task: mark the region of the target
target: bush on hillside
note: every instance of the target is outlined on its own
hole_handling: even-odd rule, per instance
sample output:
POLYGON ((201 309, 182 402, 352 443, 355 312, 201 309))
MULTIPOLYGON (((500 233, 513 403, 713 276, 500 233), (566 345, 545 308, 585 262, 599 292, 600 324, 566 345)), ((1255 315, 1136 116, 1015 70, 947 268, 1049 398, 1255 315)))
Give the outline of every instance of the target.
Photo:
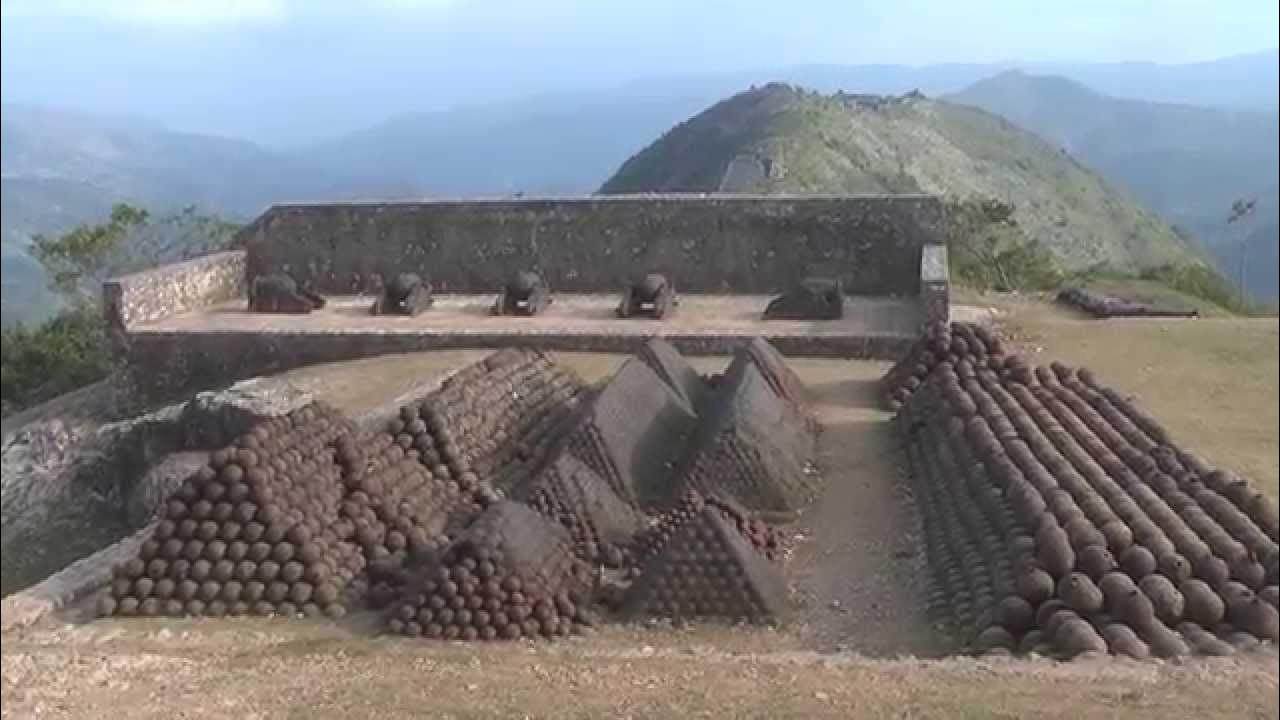
POLYGON ((1061 285, 1065 277, 1059 261, 1043 244, 1027 237, 1013 216, 1015 208, 1012 204, 991 198, 970 198, 962 200, 951 200, 947 202, 950 270, 957 282, 976 289, 1001 291, 1053 289, 1061 285))
POLYGON ((110 360, 101 313, 95 306, 79 305, 34 328, 19 325, 4 329, 0 351, 0 395, 4 415, 48 400, 61 394, 104 378, 110 370, 110 360))

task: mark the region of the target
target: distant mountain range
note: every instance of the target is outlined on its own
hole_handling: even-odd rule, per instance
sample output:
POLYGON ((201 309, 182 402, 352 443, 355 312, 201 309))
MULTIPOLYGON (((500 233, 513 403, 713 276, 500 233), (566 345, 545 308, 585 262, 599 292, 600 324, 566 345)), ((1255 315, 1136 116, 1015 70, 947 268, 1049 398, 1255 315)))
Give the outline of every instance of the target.
MULTIPOLYGON (((781 80, 828 92, 840 89, 876 94, 901 93, 917 88, 930 95, 956 92, 955 100, 1003 114, 1063 147, 1213 249, 1220 229, 1211 218, 1224 196, 1256 186, 1260 201, 1248 257, 1275 246, 1275 229, 1264 209, 1276 206, 1263 181, 1268 166, 1274 179, 1274 130, 1269 145, 1258 145, 1258 123, 1275 125, 1276 51, 1193 65, 1105 65, 1029 66, 1038 72, 1062 72, 1099 90, 1151 100, 1187 102, 1219 106, 1191 109, 1140 101, 1121 101, 1091 92, 1086 100, 1051 88, 996 92, 1024 75, 990 77, 1008 68, 1002 65, 876 66, 804 66, 656 79, 609 89, 556 94, 441 112, 403 115, 362 131, 284 148, 206 135, 170 131, 145 122, 5 104, 0 137, 4 319, 35 318, 49 303, 38 267, 24 252, 31 233, 60 233, 78 223, 103 219, 112 203, 124 199, 163 213, 191 205, 246 221, 274 202, 350 198, 384 198, 511 193, 583 193, 593 191, 632 155, 676 124, 747 86, 781 80), (1151 121, 1110 119, 1111 102, 1130 108, 1123 117, 1173 118, 1158 121, 1175 130, 1194 115, 1197 135, 1215 140, 1177 158, 1181 170, 1170 172, 1168 149, 1180 144, 1176 132, 1160 145, 1142 129, 1151 121), (1055 112, 1074 118, 1084 106, 1094 108, 1088 138, 1055 118, 1055 112), (1224 106, 1270 108, 1256 117, 1224 106), (1138 139, 1144 152, 1121 152, 1138 139)), ((1265 284, 1250 277, 1250 290, 1265 284)))
POLYGON ((1243 252, 1246 288, 1257 298, 1277 298, 1277 235, 1280 182, 1280 117, 1274 112, 1217 109, 1122 99, 1104 95, 1066 78, 1028 75, 1013 70, 979 82, 946 99, 983 108, 1062 146, 1066 151, 1146 204, 1183 232, 1204 244, 1230 278, 1237 281, 1243 252), (1237 227, 1226 222, 1233 200, 1258 199, 1254 214, 1237 227))

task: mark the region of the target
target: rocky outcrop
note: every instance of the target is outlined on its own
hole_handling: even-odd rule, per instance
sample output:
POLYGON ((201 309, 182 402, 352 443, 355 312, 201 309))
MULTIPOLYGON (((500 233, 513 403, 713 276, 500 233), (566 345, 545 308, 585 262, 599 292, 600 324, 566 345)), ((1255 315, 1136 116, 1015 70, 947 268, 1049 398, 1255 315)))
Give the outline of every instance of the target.
POLYGON ((149 522, 157 505, 203 461, 203 451, 224 445, 260 419, 283 414, 312 401, 312 396, 281 380, 262 378, 242 382, 221 391, 200 393, 189 401, 121 421, 106 422, 101 414, 65 409, 57 415, 34 413, 30 422, 7 429, 3 438, 0 481, 0 589, 6 595, 34 584, 75 561, 111 545, 149 522))

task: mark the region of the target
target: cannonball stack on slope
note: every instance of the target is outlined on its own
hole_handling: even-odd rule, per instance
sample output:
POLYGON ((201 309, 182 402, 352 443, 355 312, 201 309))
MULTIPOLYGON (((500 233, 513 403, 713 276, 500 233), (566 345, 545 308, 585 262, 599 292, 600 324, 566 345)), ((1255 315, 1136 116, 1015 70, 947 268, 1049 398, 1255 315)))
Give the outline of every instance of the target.
POLYGON ((896 412, 940 362, 949 362, 954 368, 963 360, 976 367, 984 366, 1001 373, 1015 375, 1024 382, 1030 380, 1030 369, 1021 357, 1014 355, 1006 357, 1004 343, 991 329, 983 325, 957 322, 949 324, 938 322, 929 325, 923 338, 916 342, 904 357, 895 364, 880 382, 880 392, 885 408, 896 412))
POLYGON ((420 402, 402 408, 402 417, 389 428, 399 443, 409 442, 419 451, 421 460, 437 479, 456 481, 463 490, 474 492, 484 485, 502 488, 528 472, 548 451, 557 434, 582 399, 585 386, 573 373, 556 365, 542 352, 510 349, 498 352, 448 378, 439 390, 420 402))
POLYGON ((427 568, 390 610, 387 621, 390 631, 410 636, 467 640, 511 640, 523 637, 555 637, 577 632, 594 622, 588 607, 592 580, 590 569, 573 555, 571 539, 565 529, 521 504, 502 500, 488 507, 462 535, 443 551, 439 562, 427 568))
POLYGON ((261 424, 228 447, 212 453, 210 464, 188 479, 169 501, 152 537, 142 543, 138 557, 118 568, 109 594, 100 599, 100 614, 130 616, 291 615, 296 613, 342 615, 346 608, 345 590, 365 566, 365 559, 346 531, 335 524, 345 492, 331 442, 354 431, 350 423, 328 408, 314 404, 261 424))
POLYGON ((1235 648, 1277 639, 1276 586, 1276 505, 1247 483, 1216 470, 1174 444, 1159 424, 1117 393, 1100 385, 1092 373, 1055 365, 1026 372, 1011 357, 994 365, 963 358, 939 362, 905 402, 895 422, 907 445, 922 514, 933 585, 931 605, 965 631, 977 650, 1056 652, 1068 656, 1106 651, 1138 657, 1233 653, 1235 648))
POLYGON ((560 523, 569 530, 577 555, 587 562, 618 568, 626 564, 632 537, 644 527, 646 518, 636 507, 622 500, 600 476, 567 451, 562 450, 539 472, 512 495, 515 499, 525 503, 546 517, 560 523))
POLYGON ((370 604, 380 606, 390 599, 404 581, 406 566, 424 561, 450 541, 449 530, 452 525, 466 524, 482 510, 477 493, 464 492, 456 481, 436 478, 419 460, 419 451, 401 435, 399 441, 388 433, 361 433, 339 437, 335 445, 345 491, 338 524, 340 534, 353 538, 369 562, 368 577, 357 579, 355 589, 359 592, 367 591, 370 604))
POLYGON ((573 421, 564 438, 564 447, 605 480, 620 498, 639 507, 650 507, 672 502, 678 492, 678 477, 673 466, 695 431, 697 418, 692 409, 642 361, 634 357, 628 359, 593 397, 573 421))
POLYGON ((735 501, 720 495, 706 494, 688 487, 682 494, 678 502, 659 516, 648 528, 636 535, 634 545, 637 558, 644 561, 659 553, 683 525, 707 507, 717 510, 728 524, 736 529, 757 552, 772 561, 780 561, 782 554, 782 536, 755 513, 749 511, 735 501))
POLYGON ((793 512, 808 504, 817 496, 819 479, 814 468, 815 440, 811 426, 794 406, 778 395, 753 362, 734 362, 710 402, 698 431, 681 464, 681 475, 687 484, 706 493, 728 496, 752 511, 793 512))
POLYGON ((634 618, 656 616, 680 620, 698 617, 714 617, 744 622, 771 623, 781 619, 787 611, 787 587, 781 572, 744 534, 743 529, 732 524, 729 514, 712 502, 701 502, 694 496, 686 508, 681 508, 663 520, 669 525, 655 536, 661 543, 645 562, 638 576, 623 598, 623 613, 634 618))

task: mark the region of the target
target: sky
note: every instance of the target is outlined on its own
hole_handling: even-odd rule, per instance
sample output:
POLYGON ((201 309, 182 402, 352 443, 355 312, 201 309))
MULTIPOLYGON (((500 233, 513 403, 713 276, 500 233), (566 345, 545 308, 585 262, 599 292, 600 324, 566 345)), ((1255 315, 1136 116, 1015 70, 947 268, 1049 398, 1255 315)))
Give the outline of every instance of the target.
POLYGON ((1194 62, 1277 47, 1280 9, 1276 0, 736 0, 274 0, 2 0, 0 96, 6 101, 146 117, 197 130, 225 117, 282 117, 295 113, 332 113, 355 125, 407 109, 433 109, 533 93, 612 85, 635 78, 797 64, 1056 62, 1154 61, 1164 63, 1194 62))

